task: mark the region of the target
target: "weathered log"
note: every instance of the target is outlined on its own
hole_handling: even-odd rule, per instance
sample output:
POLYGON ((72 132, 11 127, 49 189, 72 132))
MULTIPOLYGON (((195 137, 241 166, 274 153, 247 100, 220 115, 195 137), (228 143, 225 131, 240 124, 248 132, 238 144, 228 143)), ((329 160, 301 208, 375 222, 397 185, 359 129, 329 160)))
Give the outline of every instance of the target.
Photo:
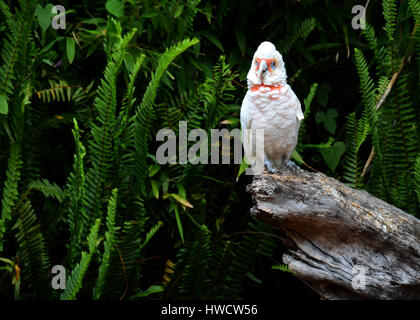
POLYGON ((288 166, 278 174, 269 174, 265 172, 260 176, 255 176, 253 182, 246 188, 252 195, 255 204, 251 210, 251 214, 284 232, 284 242, 288 249, 288 253, 283 255, 283 261, 295 275, 303 280, 324 299, 420 299, 420 221, 413 216, 363 191, 354 189, 336 180, 321 173, 314 173, 288 166))

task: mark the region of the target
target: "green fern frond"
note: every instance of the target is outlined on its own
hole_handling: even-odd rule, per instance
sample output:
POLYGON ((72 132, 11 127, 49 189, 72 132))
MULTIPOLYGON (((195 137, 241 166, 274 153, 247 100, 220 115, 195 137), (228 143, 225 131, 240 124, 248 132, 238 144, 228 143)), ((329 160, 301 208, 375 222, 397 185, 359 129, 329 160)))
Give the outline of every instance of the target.
POLYGON ((395 0, 383 0, 382 3, 383 9, 383 13, 385 20, 385 24, 384 29, 387 35, 388 41, 388 45, 384 47, 384 53, 383 60, 379 62, 382 66, 382 70, 385 71, 387 76, 391 77, 396 70, 394 69, 397 65, 395 59, 395 47, 393 46, 395 29, 396 28, 397 8, 395 0))
POLYGON ((73 119, 74 125, 74 129, 72 129, 76 147, 74 157, 73 169, 67 180, 66 188, 66 192, 68 196, 69 202, 67 222, 69 226, 71 244, 69 256, 71 261, 76 254, 76 252, 80 252, 80 242, 76 241, 80 226, 83 220, 87 221, 89 217, 81 215, 84 213, 81 209, 81 205, 82 197, 85 191, 85 177, 83 160, 86 154, 85 148, 80 140, 80 131, 76 119, 73 119))
POLYGON ((65 194, 61 187, 54 183, 50 183, 47 179, 41 179, 43 180, 31 181, 28 187, 28 191, 33 190, 35 190, 43 193, 45 197, 53 197, 59 201, 60 202, 62 202, 65 197, 65 194))
POLYGON ((3 242, 4 236, 6 229, 6 221, 11 219, 11 212, 14 205, 18 197, 18 183, 20 179, 20 170, 22 163, 20 159, 20 146, 17 144, 12 144, 10 148, 10 154, 8 162, 8 168, 6 174, 6 179, 4 183, 3 193, 2 198, 2 207, 0 219, 0 253, 3 249, 3 242))
MULTIPOLYGON (((411 199, 416 198, 415 187, 415 165, 419 149, 417 128, 418 124, 417 113, 414 107, 416 100, 411 97, 409 84, 412 77, 410 72, 406 71, 407 67, 397 70, 398 66, 404 67, 404 63, 413 51, 415 42, 419 43, 420 37, 419 32, 420 4, 416 0, 403 3, 398 7, 395 0, 382 0, 385 23, 386 41, 381 41, 376 38, 375 31, 371 25, 367 24, 367 28, 362 32, 368 42, 369 48, 373 51, 376 64, 378 84, 376 90, 368 69, 366 59, 360 51, 355 48, 355 59, 360 81, 360 86, 364 108, 364 113, 369 121, 369 129, 372 137, 373 151, 374 156, 370 166, 370 175, 367 181, 367 189, 374 194, 395 205, 414 214, 418 211, 418 202, 411 199), (410 13, 414 20, 414 29, 408 38, 405 32, 396 32, 397 21, 401 18, 401 24, 410 19, 410 13), (400 45, 408 47, 403 51, 398 49, 396 42, 398 36, 400 45), (396 82, 389 88, 390 81, 396 82)), ((354 170, 355 159, 347 162, 346 170, 348 175, 346 180, 353 184, 356 176, 354 170)), ((348 154, 348 157, 357 157, 355 148, 352 155, 348 154)), ((354 142, 349 138, 350 146, 354 142)), ((352 145, 357 149, 357 145, 352 145)))
POLYGON ((379 78, 381 74, 388 74, 389 64, 389 57, 387 57, 386 52, 384 47, 379 45, 376 35, 375 30, 371 24, 366 20, 366 28, 361 31, 362 35, 366 38, 369 48, 373 51, 378 62, 377 67, 377 75, 379 78))
POLYGON ((5 19, 3 20, 7 23, 5 23, 9 31, 16 35, 19 30, 18 27, 18 25, 16 22, 15 17, 10 10, 9 6, 3 1, 1 2, 0 3, 0 10, 5 19))
POLYGON ((286 264, 276 264, 278 265, 274 265, 270 267, 274 270, 279 270, 283 272, 286 272, 294 274, 292 272, 286 264))
POLYGON ((304 113, 305 119, 309 114, 311 109, 310 108, 313 98, 314 98, 317 91, 318 85, 318 83, 313 83, 310 88, 308 95, 304 100, 305 109, 304 113))
POLYGON ((182 101, 185 105, 186 109, 184 116, 186 121, 188 122, 188 127, 191 129, 201 128, 204 123, 204 115, 202 111, 202 107, 199 101, 199 94, 195 90, 191 90, 185 93, 182 97, 182 101))
POLYGON ((357 139, 357 121, 355 113, 352 113, 347 116, 346 129, 346 152, 344 157, 345 169, 344 178, 348 183, 350 187, 356 188, 360 169, 360 165, 358 162, 359 160, 357 154, 353 151, 356 149, 357 139))
POLYGON ((417 194, 419 205, 420 203, 420 155, 417 156, 417 157, 414 174, 415 176, 415 190, 417 194))
POLYGON ((356 150, 354 151, 358 152, 361 146, 365 141, 367 139, 369 132, 370 134, 370 129, 369 125, 367 112, 363 112, 361 119, 358 120, 357 129, 357 133, 356 137, 357 139, 356 150))
MULTIPOLYGON (((410 10, 414 18, 415 24, 414 34, 412 36, 415 40, 416 41, 415 50, 418 64, 420 64, 420 2, 417 0, 410 0, 408 1, 410 10)), ((420 74, 418 77, 418 83, 420 87, 420 74)))
POLYGON ((132 71, 129 76, 129 83, 122 103, 122 107, 117 120, 118 126, 118 130, 115 136, 115 140, 119 142, 115 144, 116 152, 116 168, 118 171, 118 184, 121 192, 125 192, 129 184, 126 178, 128 176, 133 176, 135 163, 135 143, 134 139, 135 135, 134 120, 131 114, 132 108, 136 101, 134 97, 135 87, 134 85, 138 74, 145 58, 145 55, 140 55, 136 61, 132 71))
POLYGON ((361 188, 363 185, 363 179, 361 176, 363 165, 359 156, 359 149, 368 136, 369 129, 366 111, 360 120, 356 120, 356 114, 352 113, 347 116, 346 129, 346 152, 344 158, 344 167, 345 171, 343 176, 350 186, 354 188, 361 188))
POLYGON ((360 90, 362 95, 362 99, 366 112, 369 122, 369 127, 371 131, 373 144, 378 153, 381 150, 379 142, 378 133, 378 113, 376 109, 375 101, 375 97, 374 82, 370 76, 368 68, 367 63, 363 54, 359 49, 355 48, 355 57, 356 65, 360 80, 360 90))
POLYGON ((304 118, 300 123, 298 139, 298 143, 296 148, 298 152, 302 152, 303 139, 306 134, 306 123, 308 118, 311 111, 311 105, 312 101, 316 94, 318 86, 318 83, 313 83, 310 88, 309 92, 307 96, 304 100, 305 109, 304 114, 304 118))
MULTIPOLYGON (((182 19, 178 19, 181 17, 177 17, 176 22, 177 39, 183 38, 188 35, 192 33, 193 24, 196 16, 199 9, 198 7, 201 1, 202 0, 193 0, 184 3, 182 13, 182 19)), ((175 15, 177 11, 180 7, 179 3, 174 1, 173 2, 169 1, 168 4, 168 9, 171 14, 175 15)))
POLYGON ((361 30, 362 35, 366 38, 367 42, 368 42, 369 48, 375 52, 377 52, 378 46, 376 34, 374 27, 367 21, 366 20, 366 25, 364 29, 361 30))
POLYGON ((98 277, 95 284, 93 291, 93 299, 97 300, 101 297, 103 288, 105 284, 106 277, 110 263, 111 254, 114 249, 115 241, 115 221, 117 206, 117 199, 118 189, 114 189, 108 203, 107 213, 106 224, 108 230, 105 234, 104 251, 99 269, 98 277))
POLYGON ((200 299, 208 297, 209 290, 212 284, 212 281, 209 275, 211 267, 210 263, 212 256, 211 239, 211 235, 208 229, 205 227, 197 234, 197 239, 180 250, 177 256, 178 260, 176 264, 176 272, 183 272, 179 281, 179 294, 181 299, 200 299))
POLYGON ((11 218, 10 213, 15 201, 17 200, 18 194, 18 183, 20 176, 20 168, 22 163, 20 159, 20 149, 18 144, 12 144, 10 147, 10 155, 8 161, 8 168, 6 174, 6 178, 3 190, 2 204, 2 208, 1 215, 2 220, 8 220, 11 218))
POLYGON ((232 299, 240 295, 240 293, 243 287, 243 282, 252 267, 257 256, 259 254, 266 256, 271 256, 274 251, 275 245, 272 239, 263 234, 269 230, 268 226, 259 221, 254 218, 252 218, 248 224, 248 228, 249 234, 245 234, 241 243, 234 251, 234 257, 226 273, 224 287, 225 285, 226 296, 232 299))
POLYGON ((155 113, 159 120, 161 120, 161 128, 168 128, 172 130, 177 134, 179 121, 184 120, 183 116, 183 110, 179 107, 184 105, 180 98, 175 96, 176 97, 169 97, 169 101, 167 103, 163 103, 156 105, 155 109, 155 113))
POLYGON ((135 83, 136 79, 144 60, 146 56, 143 54, 137 58, 132 71, 129 76, 129 83, 124 97, 122 106, 119 117, 121 120, 121 132, 124 132, 128 122, 128 120, 131 114, 131 109, 136 101, 133 97, 135 90, 135 83))
POLYGON ((151 227, 151 228, 147 234, 146 235, 145 239, 140 246, 140 250, 142 250, 147 244, 151 239, 163 225, 163 222, 159 221, 158 223, 151 227))
POLYGON ((414 180, 413 174, 417 155, 419 151, 418 138, 416 127, 416 112, 410 98, 408 89, 406 84, 410 75, 409 73, 402 73, 396 81, 395 88, 390 94, 383 106, 383 117, 382 122, 383 128, 382 139, 381 143, 386 151, 383 155, 381 166, 388 186, 391 186, 389 191, 392 198, 392 203, 411 212, 416 212, 417 204, 411 200, 416 197, 413 186, 414 180))
POLYGON ((87 94, 93 86, 93 80, 87 87, 83 87, 78 85, 69 85, 66 81, 61 79, 58 82, 53 80, 49 80, 49 88, 37 91, 35 93, 39 99, 40 99, 45 103, 53 101, 58 101, 56 102, 65 101, 72 101, 76 103, 80 102, 81 100, 85 98, 87 94))
MULTIPOLYGON (((220 56, 218 62, 214 67, 212 77, 208 77, 205 81, 199 88, 197 93, 199 101, 194 98, 186 104, 188 107, 186 117, 189 121, 192 120, 192 123, 188 122, 189 129, 196 128, 201 128, 207 131, 208 135, 211 136, 211 130, 219 127, 222 120, 224 120, 232 112, 227 104, 235 98, 233 93, 236 89, 233 83, 238 74, 232 71, 224 56, 220 56)), ((182 176, 181 180, 190 179, 202 173, 204 165, 194 165, 190 163, 183 166, 182 176)), ((190 93, 194 96, 194 91, 190 93)))
POLYGON ((23 131, 24 111, 25 107, 28 103, 28 97, 30 94, 27 89, 30 88, 29 82, 26 82, 13 101, 13 108, 9 115, 11 118, 11 127, 13 131, 12 137, 13 139, 10 147, 6 175, 6 179, 4 183, 2 198, 1 202, 2 206, 0 218, 0 252, 2 251, 3 245, 4 234, 6 231, 6 221, 11 219, 11 213, 18 196, 18 185, 21 178, 21 167, 23 166, 22 155, 22 141, 23 131))
MULTIPOLYGON (((138 283, 141 276, 139 268, 136 262, 139 259, 140 253, 139 239, 142 239, 142 236, 144 225, 147 219, 146 217, 139 217, 139 221, 133 220, 124 221, 122 228, 117 231, 115 235, 116 242, 115 247, 118 250, 113 250, 111 253, 110 263, 107 274, 106 281, 107 285, 103 289, 102 297, 113 297, 120 298, 128 294, 133 294, 134 292, 128 292, 128 279, 134 283, 138 283)), ((136 288, 129 288, 133 291, 136 288)), ((139 214, 146 214, 144 212, 139 214)))
POLYGON ((376 91, 375 104, 378 104, 380 100, 381 99, 382 99, 387 88, 389 84, 391 79, 389 79, 385 76, 381 76, 378 81, 378 86, 376 91))
POLYGON ((394 37, 395 28, 396 22, 397 10, 396 1, 394 0, 383 0, 382 2, 383 10, 383 14, 385 18, 385 22, 384 30, 386 31, 388 38, 389 41, 393 41, 394 37))
POLYGON ((18 246, 18 255, 23 282, 40 294, 42 295, 48 288, 49 276, 49 269, 50 261, 47 253, 45 241, 41 230, 41 226, 36 223, 37 218, 29 201, 25 201, 16 207, 16 222, 12 229, 17 230, 15 235, 18 246))
POLYGON ((164 290, 163 286, 161 286, 151 285, 147 290, 138 292, 138 293, 134 295, 129 299, 136 299, 140 298, 147 297, 150 295, 163 292, 164 290))
MULTIPOLYGON (((116 95, 117 83, 117 77, 125 56, 127 47, 137 29, 134 29, 116 43, 115 47, 105 70, 103 78, 97 92, 97 96, 94 103, 95 109, 98 113, 97 119, 97 123, 92 123, 91 136, 93 137, 89 141, 88 155, 92 166, 86 173, 85 192, 83 193, 81 210, 83 219, 80 220, 74 245, 77 247, 84 235, 87 225, 91 224, 94 219, 101 217, 103 200, 104 185, 112 181, 114 177, 112 173, 114 162, 113 142, 115 137, 116 115, 116 111, 117 99, 116 95)), ((72 256, 74 259, 74 250, 72 256)))
POLYGON ((150 135, 151 124, 154 117, 154 103, 157 96, 157 91, 162 77, 174 59, 190 47, 198 43, 198 39, 187 39, 182 41, 166 50, 164 54, 160 57, 157 68, 151 79, 144 95, 141 103, 136 110, 135 123, 136 137, 135 135, 136 158, 136 175, 137 179, 136 183, 139 189, 144 192, 145 184, 145 180, 147 172, 147 163, 148 143, 150 135))
POLYGON ((34 18, 35 8, 37 4, 37 0, 32 1, 24 0, 19 0, 20 8, 16 10, 12 20, 10 10, 2 0, 0 4, 1 11, 5 14, 7 23, 10 29, 5 40, 4 39, 0 56, 3 63, 0 67, 0 97, 2 97, 8 101, 10 97, 7 97, 13 93, 13 81, 16 79, 15 74, 15 66, 19 60, 21 55, 26 54, 26 50, 24 50, 30 38, 31 32, 31 28, 34 18))
POLYGON ((12 130, 8 164, 1 203, 2 207, 0 218, 0 253, 3 248, 3 241, 6 221, 11 219, 10 214, 18 195, 18 184, 21 174, 20 169, 23 163, 21 158, 22 154, 21 142, 23 133, 23 117, 25 106, 28 102, 28 96, 30 89, 30 85, 28 81, 21 85, 21 89, 16 91, 12 109, 9 114, 10 97, 13 92, 13 83, 17 78, 21 79, 25 75, 17 73, 16 67, 21 61, 22 65, 27 54, 27 44, 30 39, 30 31, 34 18, 35 7, 38 1, 21 0, 18 7, 13 17, 8 6, 2 0, 0 3, 0 9, 5 16, 9 30, 1 48, 0 56, 2 63, 0 66, 0 98, 3 104, 3 113, 8 114, 10 126, 12 130), (4 103, 6 107, 4 111, 4 103))
POLYGON ((236 88, 232 85, 233 80, 236 76, 236 74, 232 72, 229 65, 224 61, 226 60, 224 56, 220 56, 217 64, 215 65, 212 78, 207 78, 205 82, 201 87, 199 91, 200 93, 200 99, 204 104, 206 122, 205 123, 205 129, 208 131, 217 127, 223 114, 227 108, 226 107, 226 102, 233 100, 234 97, 232 93, 236 88))
POLYGON ((413 15, 415 21, 419 26, 420 22, 420 2, 417 0, 408 0, 408 2, 411 12, 413 15))
POLYGON ((305 20, 304 20, 301 25, 299 29, 295 31, 292 35, 283 37, 283 39, 275 46, 277 47, 279 52, 283 55, 287 53, 292 47, 295 42, 300 38, 306 38, 312 31, 315 28, 316 24, 316 19, 314 18, 309 18, 305 20))
POLYGON ((91 259, 96 247, 97 242, 100 223, 100 219, 97 219, 91 229, 87 239, 88 247, 88 252, 82 251, 80 263, 77 264, 72 271, 66 282, 66 289, 61 293, 60 298, 62 300, 75 300, 78 292, 79 292, 82 286, 82 282, 85 274, 90 264, 91 259))

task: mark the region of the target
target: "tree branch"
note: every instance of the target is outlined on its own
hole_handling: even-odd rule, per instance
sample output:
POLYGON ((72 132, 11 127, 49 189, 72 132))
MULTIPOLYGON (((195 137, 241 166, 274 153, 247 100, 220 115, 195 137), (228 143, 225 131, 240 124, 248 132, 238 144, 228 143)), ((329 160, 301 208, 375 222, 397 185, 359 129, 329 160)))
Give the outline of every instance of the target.
POLYGON ((283 257, 283 262, 287 264, 290 270, 306 282, 325 299, 420 299, 420 221, 413 216, 363 191, 353 189, 340 182, 321 173, 311 173, 299 168, 286 167, 281 173, 274 175, 264 173, 260 176, 256 176, 247 189, 252 195, 255 205, 251 210, 251 214, 283 231, 286 237, 284 241, 289 250, 283 257))

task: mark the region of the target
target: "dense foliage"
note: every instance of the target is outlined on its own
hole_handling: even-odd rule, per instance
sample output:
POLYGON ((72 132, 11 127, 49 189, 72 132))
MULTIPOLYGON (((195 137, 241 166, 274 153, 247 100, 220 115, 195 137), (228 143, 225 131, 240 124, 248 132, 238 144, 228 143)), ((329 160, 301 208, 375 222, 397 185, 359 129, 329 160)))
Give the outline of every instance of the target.
POLYGON ((172 0, 164 1, 140 0, 98 0, 60 1, 66 9, 66 29, 54 29, 51 25, 53 4, 40 0, 0 0, 0 188, 1 204, 0 227, 0 297, 19 299, 102 299, 234 299, 248 297, 269 297, 271 291, 282 297, 316 297, 281 264, 280 233, 248 215, 252 202, 244 189, 252 177, 242 174, 242 165, 158 164, 155 156, 159 143, 155 138, 160 128, 169 128, 178 133, 180 120, 187 121, 188 129, 238 128, 241 101, 246 91, 246 76, 252 56, 261 41, 271 40, 283 56, 291 86, 303 104, 305 115, 294 160, 305 169, 322 171, 356 188, 362 188, 414 215, 420 212, 419 94, 420 74, 420 4, 418 0, 371 0, 367 8, 365 30, 351 28, 353 1, 332 1, 172 0), (67 271, 66 290, 54 290, 51 286, 53 265, 63 265, 67 271))

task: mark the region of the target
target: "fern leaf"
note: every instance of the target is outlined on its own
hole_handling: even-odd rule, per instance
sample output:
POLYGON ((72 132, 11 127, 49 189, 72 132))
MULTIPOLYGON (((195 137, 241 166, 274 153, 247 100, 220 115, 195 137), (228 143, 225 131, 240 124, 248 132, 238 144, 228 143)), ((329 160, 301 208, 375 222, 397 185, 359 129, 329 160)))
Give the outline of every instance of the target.
POLYGON ((243 238, 241 245, 234 251, 235 255, 226 273, 224 286, 225 286, 226 295, 231 298, 239 297, 243 282, 252 267, 258 253, 267 256, 272 256, 274 249, 274 244, 271 238, 258 233, 267 231, 267 226, 253 218, 248 224, 248 230, 251 231, 250 234, 246 234, 243 238), (252 234, 252 232, 256 232, 258 234, 252 234))
POLYGON ((136 79, 144 60, 146 56, 143 54, 137 58, 132 72, 129 76, 129 83, 125 95, 120 113, 120 117, 122 120, 121 130, 123 132, 129 117, 131 113, 131 109, 135 102, 133 98, 135 90, 135 86, 134 86, 136 79))
POLYGON ((369 126, 371 130, 373 143, 375 148, 378 152, 381 150, 379 142, 378 133, 378 115, 375 104, 375 98, 374 83, 369 74, 367 63, 361 51, 355 48, 355 55, 356 65, 360 80, 360 90, 362 94, 362 99, 369 121, 369 126))
POLYGON ((56 198, 59 202, 62 202, 65 196, 65 194, 63 190, 58 185, 54 183, 50 183, 47 179, 41 179, 43 180, 32 181, 29 185, 29 190, 36 190, 43 193, 45 197, 52 197, 56 198))
POLYGON ((390 94, 382 107, 383 111, 382 124, 382 143, 384 151, 381 166, 384 176, 386 180, 391 198, 391 202, 397 206, 413 213, 417 211, 417 204, 411 200, 416 197, 414 190, 414 177, 413 173, 417 155, 419 151, 418 138, 416 127, 416 113, 408 91, 407 84, 410 74, 402 72, 396 82, 394 90, 390 94))
POLYGON ((140 190, 145 191, 145 180, 147 172, 147 163, 146 159, 148 151, 148 142, 150 135, 151 123, 154 116, 154 112, 153 108, 161 78, 164 74, 169 66, 176 57, 192 46, 198 43, 198 39, 191 39, 193 40, 187 39, 166 50, 164 54, 160 57, 157 68, 147 88, 140 105, 136 111, 135 122, 136 138, 135 136, 136 158, 136 167, 137 185, 140 190))
POLYGON ((299 131, 297 148, 296 148, 298 152, 302 152, 303 139, 304 135, 305 137, 306 129, 306 123, 310 113, 311 109, 311 104, 314 97, 315 97, 318 86, 318 83, 313 83, 310 88, 308 95, 304 100, 305 109, 304 114, 304 119, 301 121, 299 131))
POLYGON ((274 270, 279 270, 284 272, 288 272, 293 274, 291 270, 289 269, 287 265, 283 264, 279 264, 277 265, 273 265, 271 268, 274 270))
POLYGON ((83 87, 79 85, 72 85, 68 83, 64 80, 60 79, 58 82, 53 80, 49 80, 49 88, 41 90, 35 92, 36 96, 40 99, 45 103, 53 101, 58 101, 56 102, 65 101, 72 101, 78 103, 86 97, 92 86, 93 82, 86 87, 83 87))
POLYGON ((36 0, 33 1, 21 0, 19 2, 20 6, 17 10, 12 20, 10 10, 2 0, 0 3, 0 8, 5 13, 7 22, 10 29, 7 35, 6 39, 4 39, 2 49, 0 55, 4 63, 0 67, 0 96, 3 96, 7 101, 9 96, 13 91, 13 80, 15 80, 15 65, 17 64, 20 55, 26 53, 23 49, 29 40, 31 32, 31 27, 34 20, 35 7, 38 1, 36 0))
POLYGON ((200 231, 195 241, 181 249, 178 255, 178 259, 176 269, 181 270, 182 274, 181 278, 179 281, 179 293, 183 299, 201 299, 206 297, 212 283, 211 279, 208 275, 210 271, 211 267, 209 264, 212 259, 211 240, 211 235, 208 229, 204 226, 200 231))
MULTIPOLYGON (((134 29, 121 39, 117 43, 114 51, 111 56, 104 73, 104 76, 97 91, 97 96, 95 100, 95 108, 98 113, 97 124, 93 122, 91 132, 92 138, 89 142, 89 159, 92 164, 86 175, 85 190, 82 200, 82 213, 79 225, 75 239, 75 246, 78 247, 88 225, 96 218, 101 217, 103 200, 104 185, 109 182, 114 178, 112 173, 115 157, 113 153, 113 142, 115 133, 116 119, 116 95, 117 77, 125 56, 127 46, 137 30, 134 29)), ((74 250, 72 256, 74 258, 74 250)))
MULTIPOLYGON (((110 265, 108 269, 106 280, 107 286, 103 288, 103 292, 102 296, 111 297, 115 297, 119 298, 127 293, 133 294, 127 291, 127 279, 138 284, 141 275, 137 267, 136 260, 138 260, 140 255, 139 245, 139 241, 142 237, 143 228, 147 218, 143 217, 139 217, 139 221, 131 220, 124 221, 124 224, 121 230, 115 235, 117 251, 116 249, 111 252, 110 265)), ((145 214, 145 210, 139 214, 145 214)))
POLYGON ((69 257, 74 256, 76 251, 81 251, 77 241, 74 240, 78 231, 80 223, 80 219, 88 220, 87 217, 81 217, 82 212, 81 209, 81 200, 85 190, 85 178, 83 160, 86 154, 85 148, 80 140, 80 131, 76 119, 73 119, 74 125, 74 129, 72 129, 76 147, 76 151, 74 157, 73 170, 67 179, 66 190, 69 200, 69 204, 67 222, 69 226, 71 247, 69 257))
POLYGON ((93 299, 97 300, 101 297, 102 291, 105 284, 105 280, 109 267, 111 254, 114 248, 115 242, 115 220, 117 205, 117 197, 118 189, 114 189, 108 203, 106 223, 108 230, 105 235, 104 247, 104 251, 99 269, 99 273, 93 291, 93 299))
POLYGON ((364 116, 358 121, 354 112, 347 116, 346 129, 346 152, 344 158, 344 167, 345 171, 344 174, 344 178, 352 188, 362 188, 362 181, 361 172, 362 168, 361 159, 359 159, 359 149, 362 144, 366 140, 368 132, 368 125, 367 116, 364 112, 364 116))
POLYGON ((4 234, 6 230, 5 225, 6 221, 11 219, 11 212, 14 205, 18 197, 18 184, 20 177, 20 169, 22 162, 20 159, 20 147, 17 143, 11 145, 10 150, 10 154, 8 162, 8 168, 6 174, 6 179, 4 184, 2 200, 2 207, 0 219, 0 253, 3 248, 3 244, 4 234))
MULTIPOLYGON (((415 39, 416 43, 416 47, 415 50, 418 64, 420 64, 420 1, 416 0, 410 0, 408 1, 410 9, 410 10, 414 18, 415 23, 415 27, 414 34, 411 36, 415 39)), ((418 76, 418 86, 420 86, 420 76, 418 76)))
POLYGON ((292 34, 291 36, 287 36, 283 38, 284 39, 280 41, 276 47, 278 48, 279 52, 283 55, 287 53, 292 47, 295 42, 300 38, 306 38, 312 31, 315 27, 316 25, 316 19, 314 18, 309 18, 305 20, 304 20, 301 25, 299 29, 292 34))
POLYGON ((134 98, 135 87, 134 85, 139 71, 145 58, 145 54, 137 58, 137 59, 132 72, 129 76, 129 83, 123 100, 123 104, 117 121, 119 124, 119 129, 115 136, 115 139, 120 142, 116 144, 116 153, 117 157, 116 162, 116 167, 118 171, 118 184, 121 191, 124 192, 128 187, 127 179, 125 177, 133 175, 135 162, 135 143, 134 139, 135 135, 135 131, 133 118, 131 114, 132 108, 136 101, 134 98))
MULTIPOLYGON (((236 89, 232 81, 237 77, 236 73, 231 71, 229 64, 227 64, 224 56, 220 56, 218 62, 214 67, 212 77, 208 77, 204 83, 199 87, 198 94, 199 100, 197 103, 193 97, 190 107, 191 108, 187 114, 188 120, 193 120, 193 124, 192 128, 204 128, 210 137, 211 134, 211 130, 219 126, 222 119, 227 117, 227 114, 231 111, 227 103, 234 99, 233 93, 236 89)), ((203 165, 186 164, 183 168, 182 177, 181 179, 190 179, 202 173, 203 165)), ((190 126, 189 121, 187 126, 190 126)))
POLYGON ((417 158, 415 168, 415 189, 417 194, 418 200, 419 205, 420 203, 420 154, 417 158))
POLYGON ((225 61, 225 56, 220 56, 218 62, 214 68, 212 78, 207 78, 205 82, 200 89, 200 99, 204 104, 206 122, 205 123, 205 129, 208 131, 214 128, 218 125, 223 114, 227 108, 225 102, 233 100, 234 96, 231 93, 236 89, 232 86, 232 82, 236 75, 236 74, 232 72, 229 66, 225 61))
POLYGON ((87 239, 89 252, 82 251, 80 263, 75 266, 66 282, 66 288, 60 296, 60 300, 75 300, 78 292, 79 292, 82 286, 82 282, 85 274, 90 264, 92 256, 95 251, 98 235, 100 223, 100 219, 97 219, 94 224, 91 228, 89 235, 87 239))
POLYGON ((395 0, 384 0, 382 1, 383 9, 383 16, 384 14, 386 25, 385 23, 384 30, 386 31, 388 38, 389 41, 393 41, 394 37, 393 37, 395 29, 397 12, 397 9, 395 0))
POLYGON ((20 266, 23 282, 27 282, 29 286, 33 288, 35 292, 47 290, 47 285, 49 281, 49 265, 50 263, 40 225, 36 223, 37 218, 29 201, 25 201, 16 208, 17 219, 13 229, 17 230, 15 235, 18 246, 18 255, 21 266, 20 266))
POLYGON ((132 296, 131 299, 136 299, 140 298, 147 297, 150 295, 163 292, 164 290, 165 289, 161 286, 160 286, 152 285, 154 286, 150 286, 147 290, 143 291, 140 292, 132 296))
POLYGON ((163 222, 159 221, 157 224, 152 227, 146 235, 145 239, 141 245, 140 248, 140 250, 144 248, 151 239, 156 233, 163 225, 163 222))

